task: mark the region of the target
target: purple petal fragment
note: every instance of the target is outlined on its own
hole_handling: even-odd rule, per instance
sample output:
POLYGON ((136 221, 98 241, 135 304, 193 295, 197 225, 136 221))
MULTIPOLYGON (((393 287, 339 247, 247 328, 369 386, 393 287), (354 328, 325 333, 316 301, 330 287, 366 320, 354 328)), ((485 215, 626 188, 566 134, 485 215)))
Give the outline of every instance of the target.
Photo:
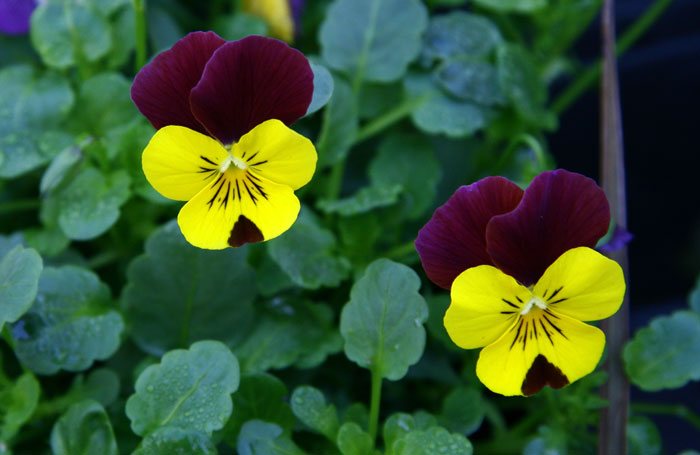
POLYGON ((190 100, 193 113, 212 135, 225 144, 231 144, 259 124, 270 119, 277 119, 289 125, 304 115, 311 101, 313 90, 313 73, 305 56, 281 41, 259 36, 250 36, 238 41, 228 42, 216 51, 206 66, 201 79, 191 92, 190 100))
POLYGON ((525 285, 534 284, 549 266, 562 254, 572 248, 581 246, 594 247, 599 239, 606 234, 610 221, 609 204, 602 189, 590 178, 563 170, 558 170, 543 173, 536 177, 525 192, 521 202, 512 212, 494 217, 488 224, 486 230, 487 251, 494 262, 502 271, 512 276, 525 285))
POLYGON ((620 250, 626 246, 634 237, 630 232, 616 224, 611 236, 605 243, 597 247, 597 250, 603 254, 607 255, 620 250))
POLYGON ((197 120, 191 112, 189 99, 192 88, 199 82, 206 64, 214 52, 226 42, 213 32, 193 32, 180 39, 172 48, 161 53, 139 71, 134 80, 131 91, 132 99, 140 111, 152 124, 157 129, 170 125, 180 125, 207 135, 206 129, 197 120))
POLYGON ((35 0, 0 0, 0 33, 11 35, 23 35, 29 32, 30 25, 30 18, 32 13, 39 3, 35 0))
POLYGON ((517 185, 502 177, 487 177, 468 186, 462 186, 451 196, 445 204, 437 209, 430 220, 419 232, 415 245, 427 276, 438 286, 449 289, 454 279, 462 272, 471 267, 493 263, 486 250, 486 228, 489 221, 495 216, 512 211, 519 203, 524 193, 517 185))

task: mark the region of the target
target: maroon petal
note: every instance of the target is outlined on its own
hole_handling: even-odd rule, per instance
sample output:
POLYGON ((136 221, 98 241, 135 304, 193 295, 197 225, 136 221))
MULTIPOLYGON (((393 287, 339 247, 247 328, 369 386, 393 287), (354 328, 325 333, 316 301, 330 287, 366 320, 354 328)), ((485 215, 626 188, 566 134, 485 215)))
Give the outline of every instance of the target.
POLYGON ((526 190, 521 202, 516 209, 509 213, 494 217, 488 224, 486 231, 487 250, 494 263, 503 271, 512 276, 525 285, 534 284, 548 267, 562 254, 569 249, 581 246, 594 247, 599 239, 607 232, 610 220, 609 204, 602 189, 591 178, 563 170, 544 172, 536 177, 526 190))
POLYGON ((226 42, 213 32, 193 32, 180 39, 172 48, 161 53, 139 71, 134 80, 131 90, 131 98, 141 112, 156 129, 169 125, 184 126, 206 134, 206 130, 197 120, 191 112, 189 100, 190 92, 200 79, 206 64, 216 49, 226 42))
POLYGON ((206 66, 201 79, 191 93, 190 100, 193 113, 211 134, 226 144, 230 144, 259 124, 270 119, 277 119, 289 125, 305 114, 313 94, 313 74, 308 61, 304 55, 281 41, 259 36, 250 36, 238 41, 228 42, 216 51, 206 66))
POLYGON ((462 272, 471 267, 493 263, 486 249, 486 226, 492 217, 509 212, 515 208, 521 200, 523 192, 517 185, 502 177, 487 177, 471 185, 460 187, 443 206, 439 207, 428 222, 419 232, 415 244, 427 276, 438 286, 449 289, 454 279, 462 272))

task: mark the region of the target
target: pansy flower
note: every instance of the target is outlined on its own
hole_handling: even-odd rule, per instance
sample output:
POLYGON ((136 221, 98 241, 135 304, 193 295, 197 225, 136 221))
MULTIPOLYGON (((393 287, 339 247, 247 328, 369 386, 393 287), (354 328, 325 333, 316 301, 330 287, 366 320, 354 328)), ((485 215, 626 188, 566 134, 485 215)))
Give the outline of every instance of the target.
POLYGON ((301 14, 304 4, 304 0, 243 0, 243 11, 252 14, 261 18, 266 22, 272 35, 285 41, 291 43, 297 33, 301 14))
POLYGON ((605 339, 604 332, 584 322, 607 318, 616 312, 621 304, 626 288, 621 266, 592 249, 606 232, 610 221, 609 206, 603 191, 589 178, 563 170, 540 173, 525 191, 503 177, 489 177, 458 189, 419 232, 416 247, 428 277, 438 285, 451 290, 451 303, 444 317, 444 324, 451 339, 463 349, 482 348, 476 367, 477 376, 490 390, 503 395, 532 395, 545 386, 560 388, 592 372, 602 355, 605 339))
POLYGON ((24 35, 29 31, 30 25, 30 18, 32 13, 38 4, 38 0, 0 0, 0 33, 11 35, 24 35))
POLYGON ((170 199, 188 201, 179 212, 178 223, 185 238, 195 246, 208 249, 221 249, 274 238, 289 229, 299 215, 300 203, 293 191, 310 182, 318 156, 311 141, 287 127, 305 114, 311 100, 313 89, 313 73, 304 55, 278 40, 253 35, 238 41, 226 42, 213 32, 194 32, 184 37, 170 49, 158 55, 136 75, 130 95, 138 108, 158 130, 143 152, 142 165, 147 179, 159 193, 170 199))

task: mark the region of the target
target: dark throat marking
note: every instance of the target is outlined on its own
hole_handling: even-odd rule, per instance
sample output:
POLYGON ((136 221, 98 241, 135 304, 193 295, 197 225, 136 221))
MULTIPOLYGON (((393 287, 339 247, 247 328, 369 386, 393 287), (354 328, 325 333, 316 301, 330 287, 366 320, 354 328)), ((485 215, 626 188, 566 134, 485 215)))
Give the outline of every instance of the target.
POLYGON ((527 396, 532 395, 540 390, 547 385, 555 389, 559 389, 569 384, 569 380, 558 367, 549 362, 545 356, 539 354, 534 360, 526 375, 521 387, 522 393, 527 396))
POLYGON ((518 340, 521 330, 523 326, 523 320, 521 319, 519 323, 517 331, 513 340, 509 348, 509 350, 512 350, 513 347, 518 340))
POLYGON ((246 173, 246 178, 262 197, 267 200, 268 196, 265 192, 262 187, 251 178, 252 176, 248 173, 246 173))
MULTIPOLYGON (((553 293, 547 298, 547 303, 557 303, 560 301, 562 301, 563 300, 561 299, 556 302, 551 302, 551 300, 555 298, 563 288, 563 286, 558 287, 560 288, 555 289, 553 293)), ((567 299, 562 299, 564 300, 566 300, 567 299)))
POLYGON ((542 315, 542 318, 555 330, 562 336, 566 339, 568 340, 568 339, 561 329, 550 320, 546 315, 542 315))
POLYGON ((220 174, 216 181, 212 184, 212 188, 216 187, 218 184, 218 188, 217 188, 215 193, 207 203, 209 207, 209 209, 211 209, 219 194, 224 185, 227 181, 227 180, 223 178, 223 174, 220 174))
POLYGON ((554 345, 553 340, 549 332, 546 328, 544 324, 540 318, 539 322, 544 332, 549 340, 551 345, 553 346, 554 345))
POLYGON ((218 167, 218 164, 209 159, 204 156, 200 156, 201 159, 207 163, 215 167, 215 168, 218 167))
POLYGON ((255 243, 263 241, 264 239, 263 235, 259 229, 254 223, 241 214, 238 219, 234 224, 227 243, 232 247, 238 247, 248 243, 255 243))
POLYGON ((521 340, 522 342, 522 348, 523 352, 525 351, 526 347, 526 342, 527 344, 529 325, 529 321, 526 321, 525 324, 525 328, 524 333, 521 340))
POLYGON ((518 296, 516 296, 516 300, 517 299, 519 303, 523 304, 524 303, 522 299, 518 296))
POLYGON ((519 310, 520 308, 512 302, 504 298, 500 299, 505 303, 512 307, 517 309, 519 310))

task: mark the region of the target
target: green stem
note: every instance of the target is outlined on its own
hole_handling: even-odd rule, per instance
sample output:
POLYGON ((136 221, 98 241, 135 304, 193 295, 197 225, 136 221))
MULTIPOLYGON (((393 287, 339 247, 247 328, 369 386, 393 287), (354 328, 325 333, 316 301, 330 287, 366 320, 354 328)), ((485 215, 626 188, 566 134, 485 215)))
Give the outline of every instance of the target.
POLYGON ((36 199, 22 199, 24 200, 7 201, 9 202, 0 203, 0 215, 4 214, 8 214, 21 211, 25 211, 35 209, 40 207, 40 201, 36 199))
POLYGON ((354 142, 356 144, 372 137, 411 114, 415 109, 421 105, 427 100, 428 96, 407 99, 391 110, 385 113, 366 124, 359 130, 354 142))
POLYGON ((369 433, 373 446, 376 444, 376 439, 378 426, 381 395, 382 378, 381 374, 377 371, 377 368, 371 368, 371 392, 369 418, 369 433))
POLYGON ((132 0, 133 4, 135 21, 135 43, 136 49, 135 68, 135 72, 137 72, 146 64, 147 48, 147 36, 145 11, 146 7, 146 0, 132 0))
MULTIPOLYGON (((616 45, 616 54, 618 57, 624 54, 633 44, 637 42, 656 21, 671 3, 674 0, 656 0, 637 20, 624 31, 616 45)), ((555 113, 560 114, 564 111, 597 82, 601 73, 602 65, 602 60, 598 60, 596 63, 588 68, 572 81, 566 89, 556 98, 552 104, 552 108, 555 113)))
POLYGON ((112 263, 116 261, 120 258, 120 254, 115 251, 109 250, 98 254, 92 257, 88 262, 88 267, 93 270, 101 268, 112 263))
POLYGON ((332 166, 328 184, 327 189, 326 195, 327 199, 332 201, 337 200, 340 195, 342 187, 342 180, 344 172, 345 166, 345 160, 343 159, 336 163, 332 166))
POLYGON ((694 412, 687 407, 682 405, 666 404, 655 404, 640 403, 631 405, 632 411, 639 413, 657 415, 671 415, 685 420, 698 429, 700 429, 700 415, 694 412))

